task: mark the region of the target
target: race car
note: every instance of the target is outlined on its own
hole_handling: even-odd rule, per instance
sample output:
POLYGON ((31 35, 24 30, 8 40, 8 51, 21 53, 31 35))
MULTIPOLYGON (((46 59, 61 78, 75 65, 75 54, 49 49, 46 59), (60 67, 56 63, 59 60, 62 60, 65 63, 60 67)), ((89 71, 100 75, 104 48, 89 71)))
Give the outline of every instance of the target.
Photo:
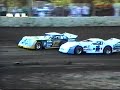
POLYGON ((18 44, 19 47, 21 47, 29 49, 33 49, 38 50, 50 48, 58 48, 64 43, 70 41, 75 41, 77 39, 78 35, 73 34, 65 32, 66 33, 60 34, 62 33, 52 32, 48 32, 50 33, 45 33, 45 35, 41 36, 24 36, 20 41, 18 44))
POLYGON ((108 55, 109 55, 115 52, 120 52, 120 39, 115 38, 111 38, 107 40, 105 40, 98 38, 90 38, 88 39, 80 41, 68 42, 67 42, 61 45, 59 49, 59 52, 71 54, 74 54, 79 55, 85 52, 86 53, 102 53, 108 55))

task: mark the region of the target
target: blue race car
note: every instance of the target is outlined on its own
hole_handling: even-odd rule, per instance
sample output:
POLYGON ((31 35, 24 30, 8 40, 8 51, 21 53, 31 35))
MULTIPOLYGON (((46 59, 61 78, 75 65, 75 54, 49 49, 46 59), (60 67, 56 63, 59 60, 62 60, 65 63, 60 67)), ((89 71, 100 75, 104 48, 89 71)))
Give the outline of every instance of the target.
POLYGON ((20 41, 18 44, 19 47, 21 47, 29 49, 34 49, 38 50, 50 48, 58 48, 64 43, 70 41, 75 41, 76 40, 78 36, 74 34, 68 33, 66 33, 66 32, 62 34, 55 32, 48 32, 50 33, 45 33, 45 35, 43 36, 24 36, 20 41))

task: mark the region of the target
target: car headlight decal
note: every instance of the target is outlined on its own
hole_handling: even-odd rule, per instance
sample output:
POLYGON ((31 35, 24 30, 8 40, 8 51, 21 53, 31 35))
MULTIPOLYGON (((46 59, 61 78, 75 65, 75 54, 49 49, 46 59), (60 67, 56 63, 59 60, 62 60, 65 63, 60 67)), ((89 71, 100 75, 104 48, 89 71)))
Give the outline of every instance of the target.
POLYGON ((29 46, 33 46, 31 45, 35 42, 31 39, 28 39, 24 40, 24 45, 29 46))

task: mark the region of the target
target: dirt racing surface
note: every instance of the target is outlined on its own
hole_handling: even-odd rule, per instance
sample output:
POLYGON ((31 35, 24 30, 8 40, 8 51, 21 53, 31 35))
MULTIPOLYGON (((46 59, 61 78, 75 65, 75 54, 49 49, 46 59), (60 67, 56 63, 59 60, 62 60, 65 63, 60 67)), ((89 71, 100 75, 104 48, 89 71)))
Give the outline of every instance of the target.
POLYGON ((47 32, 58 32, 60 33, 67 32, 79 35, 78 41, 79 40, 81 40, 93 37, 104 38, 102 39, 116 38, 120 38, 120 27, 83 27, 65 28, 59 27, 61 28, 54 28, 50 27, 46 28, 41 28, 37 27, 31 28, 30 27, 18 28, 2 27, 4 28, 0 28, 0 89, 120 89, 120 53, 115 53, 111 55, 93 54, 75 55, 71 55, 63 54, 58 52, 58 49, 49 49, 40 51, 30 50, 25 49, 17 47, 17 44, 19 41, 23 36, 32 35, 42 35, 47 32))

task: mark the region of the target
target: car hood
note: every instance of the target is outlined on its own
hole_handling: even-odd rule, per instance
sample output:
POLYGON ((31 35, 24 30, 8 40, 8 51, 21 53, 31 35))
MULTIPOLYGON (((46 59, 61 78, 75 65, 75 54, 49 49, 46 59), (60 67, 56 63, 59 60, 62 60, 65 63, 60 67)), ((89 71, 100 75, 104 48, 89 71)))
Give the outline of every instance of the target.
POLYGON ((67 42, 61 45, 61 47, 67 48, 71 47, 76 46, 78 45, 84 47, 82 46, 87 46, 92 44, 92 42, 84 42, 82 41, 78 42, 74 41, 76 42, 67 42))
POLYGON ((92 42, 88 42, 80 41, 79 44, 81 46, 87 46, 92 44, 92 42))
POLYGON ((64 48, 69 48, 74 46, 79 45, 79 42, 67 42, 63 44, 59 47, 64 48))

